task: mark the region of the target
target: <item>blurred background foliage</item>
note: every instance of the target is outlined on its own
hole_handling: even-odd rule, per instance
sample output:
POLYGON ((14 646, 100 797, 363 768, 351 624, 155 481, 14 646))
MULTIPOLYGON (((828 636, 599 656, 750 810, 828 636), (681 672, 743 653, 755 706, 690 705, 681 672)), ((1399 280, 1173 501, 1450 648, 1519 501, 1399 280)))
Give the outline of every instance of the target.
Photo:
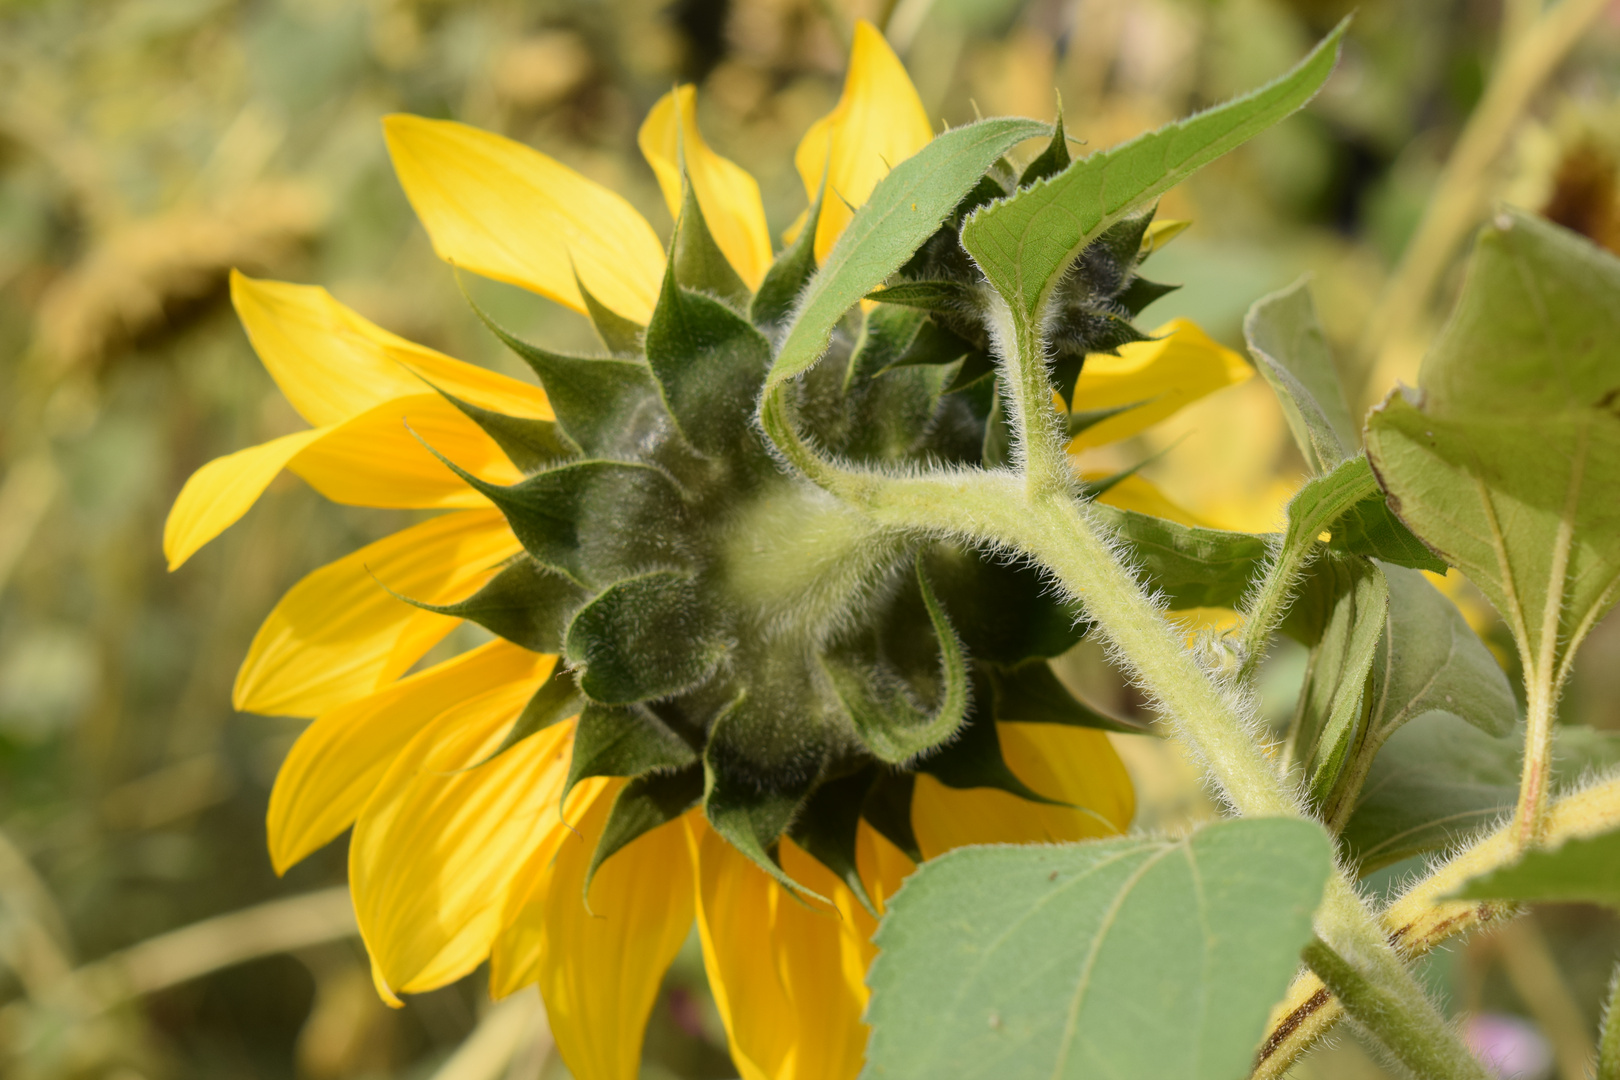
MULTIPOLYGON (((377 119, 393 110, 456 118, 529 142, 630 197, 666 234, 670 221, 633 139, 642 114, 675 81, 697 81, 708 140, 759 177, 774 228, 786 227, 805 202, 791 156, 801 132, 835 102, 853 18, 884 24, 932 115, 952 123, 1001 112, 1051 118, 1059 91, 1070 133, 1098 148, 1256 85, 1285 68, 1352 6, 1340 0, 0 0, 0 1075, 23 1078, 560 1077, 533 993, 491 1007, 479 977, 388 1010, 375 996, 346 902, 341 841, 278 881, 265 854, 262 823, 271 780, 299 724, 231 712, 231 677, 259 620, 302 573, 408 522, 407 514, 331 506, 285 475, 244 522, 170 577, 158 550, 164 514, 186 476, 206 459, 301 427, 255 360, 224 298, 227 269, 324 285, 382 326, 462 357, 512 371, 513 364, 479 328, 392 179, 377 119)), ((1152 276, 1186 285, 1146 314, 1145 326, 1184 313, 1238 348, 1242 313, 1256 297, 1309 271, 1352 398, 1365 407, 1414 371, 1455 286, 1458 242, 1498 199, 1536 209, 1620 251, 1620 6, 1573 0, 1593 12, 1448 179, 1487 87, 1539 15, 1538 0, 1364 0, 1335 78, 1305 114, 1267 133, 1167 197, 1162 212, 1196 226, 1153 260, 1152 276), (1459 221, 1437 238, 1419 233, 1430 202, 1459 221), (1415 245, 1434 267, 1410 288, 1415 245)), ((1218 525, 1270 529, 1300 472, 1276 410, 1258 380, 1212 397, 1122 453, 1166 452, 1146 472, 1189 510, 1218 525)), ((1533 999, 1596 1002, 1620 933, 1605 913, 1570 907, 1440 957, 1431 974, 1459 1013, 1536 1019, 1554 1043, 1595 1030, 1596 1017, 1566 1006, 1563 1037, 1533 999)), ((649 1030, 646 1077, 733 1076, 693 948, 673 969, 649 1030)), ((1120 739, 1142 792, 1141 827, 1180 827, 1212 812, 1188 767, 1167 744, 1120 739)), ((1620 729, 1620 625, 1593 635, 1564 722, 1620 729)), ((563 348, 588 344, 584 320, 514 289, 467 283, 506 324, 563 348)), ((1138 705, 1084 645, 1066 671, 1112 708, 1138 705)), ((1301 1077, 1382 1076, 1351 1040, 1300 1065, 1301 1077)), ((1286 702, 1301 660, 1282 651, 1265 684, 1286 702)))

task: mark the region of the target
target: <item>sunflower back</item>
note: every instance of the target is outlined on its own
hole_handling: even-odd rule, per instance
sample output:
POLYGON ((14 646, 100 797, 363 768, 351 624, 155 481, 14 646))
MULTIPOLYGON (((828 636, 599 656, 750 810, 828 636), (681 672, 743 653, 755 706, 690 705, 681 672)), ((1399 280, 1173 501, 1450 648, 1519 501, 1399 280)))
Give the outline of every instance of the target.
MULTIPOLYGON (((527 475, 503 487, 443 460, 501 510, 524 549, 473 597, 431 610, 468 619, 529 650, 563 657, 506 740, 506 746, 578 713, 567 787, 594 776, 625 777, 591 866, 700 803, 717 832, 783 883, 799 889, 778 866, 778 842, 787 834, 865 898, 854 855, 862 818, 914 859, 921 859, 909 809, 918 772, 956 788, 990 787, 1042 803, 1003 760, 994 723, 1021 720, 1112 726, 1069 694, 1046 664, 1086 632, 1082 615, 1033 568, 950 540, 880 526, 787 467, 754 419, 774 350, 814 272, 819 198, 791 243, 750 291, 717 245, 687 181, 660 291, 645 328, 618 316, 578 284, 606 353, 592 357, 563 355, 517 339, 485 317, 485 322, 540 378, 556 420, 504 416, 447 394, 527 475)), ((968 214, 1064 168, 1070 160, 1060 123, 1047 150, 1020 174, 998 159, 896 276, 837 324, 828 354, 787 390, 802 433, 823 451, 853 467, 897 475, 927 467, 1003 467, 1013 449, 991 352, 991 293, 959 239, 968 214)), ((1145 338, 1130 319, 1166 289, 1139 276, 1139 263, 1152 249, 1152 208, 1122 219, 1089 245, 1059 286, 1052 316, 1052 387, 1068 401, 1086 355, 1145 338)))

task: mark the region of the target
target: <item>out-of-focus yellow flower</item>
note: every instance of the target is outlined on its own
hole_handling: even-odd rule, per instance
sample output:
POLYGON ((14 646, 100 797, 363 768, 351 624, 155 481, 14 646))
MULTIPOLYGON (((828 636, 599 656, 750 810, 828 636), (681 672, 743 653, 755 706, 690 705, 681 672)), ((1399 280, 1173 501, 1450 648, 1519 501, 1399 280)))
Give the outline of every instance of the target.
MULTIPOLYGON (((183 488, 165 528, 165 551, 175 567, 244 514, 278 472, 288 468, 341 503, 450 510, 311 573, 282 599, 261 628, 239 673, 233 700, 244 710, 315 718, 292 748, 273 789, 268 819, 270 852, 279 873, 352 827, 349 876, 360 927, 384 997, 442 987, 488 960, 496 996, 538 983, 564 1060, 580 1080, 628 1080, 637 1075, 642 1030, 666 968, 695 919, 713 992, 739 1069, 746 1080, 839 1080, 859 1072, 866 1036, 861 1020, 874 919, 846 882, 784 837, 779 857, 785 873, 832 906, 800 901, 717 834, 698 810, 641 835, 603 864, 583 898, 591 857, 623 780, 592 776, 564 795, 575 721, 550 725, 492 757, 557 661, 501 639, 407 675, 457 620, 405 603, 377 583, 436 606, 466 598, 522 548, 501 513, 421 446, 429 442, 478 478, 507 485, 523 476, 484 430, 425 384, 509 416, 552 417, 541 390, 415 345, 368 322, 319 289, 234 276, 232 298, 263 363, 311 428, 206 464, 183 488)), ((650 227, 626 201, 534 149, 458 124, 398 115, 384 128, 399 178, 442 258, 585 311, 581 287, 619 316, 645 324, 657 297, 666 255, 650 227)), ((1003 722, 998 739, 1012 773, 1053 804, 1035 804, 993 788, 956 789, 919 775, 909 813, 924 858, 967 844, 1053 842, 1116 834, 1130 824, 1134 795, 1119 760, 1101 731, 1003 722)), ((814 248, 821 256, 886 171, 928 142, 929 129, 907 75, 877 30, 860 24, 842 99, 806 136, 796 160, 810 192, 830 187, 814 248)), ((701 139, 691 87, 661 99, 641 131, 641 144, 673 210, 679 214, 681 161, 715 241, 745 283, 757 285, 772 257, 756 182, 701 139)), ((1162 338, 1089 363, 1079 383, 1077 409, 1144 402, 1080 437, 1082 447, 1136 432, 1199 396, 1248 376, 1244 364, 1189 324, 1173 324, 1162 338)), ((878 912, 914 864, 864 820, 857 835, 857 872, 878 912)), ((1139 478, 1117 485, 1110 500, 1175 517, 1175 507, 1139 478)))

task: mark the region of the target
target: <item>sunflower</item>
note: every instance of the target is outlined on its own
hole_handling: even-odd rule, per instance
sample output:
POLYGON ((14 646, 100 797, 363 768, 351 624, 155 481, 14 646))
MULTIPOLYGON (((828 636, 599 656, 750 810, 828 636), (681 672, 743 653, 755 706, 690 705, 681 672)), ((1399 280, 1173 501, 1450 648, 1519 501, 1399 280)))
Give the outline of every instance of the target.
MULTIPOLYGON (((638 138, 677 223, 669 249, 628 201, 531 148, 457 123, 394 115, 384 125, 394 167, 438 254, 460 268, 526 288, 591 318, 607 354, 567 357, 490 327, 534 369, 545 389, 458 361, 389 333, 312 287, 232 277, 232 299, 258 356, 310 428, 209 462, 185 484, 165 528, 171 569, 243 515, 282 469, 342 504, 446 511, 313 572, 282 598, 260 629, 236 680, 233 701, 243 711, 313 718, 282 765, 269 803, 269 851, 279 873, 350 828, 350 889, 379 992, 389 1001, 456 981, 487 960, 495 997, 538 983, 563 1060, 584 1080, 635 1077, 644 1027, 665 970, 695 924, 735 1064, 746 1079, 853 1077, 863 1061, 865 980, 877 917, 916 862, 968 843, 1069 841, 1121 833, 1133 817, 1133 790, 1098 717, 1069 695, 1045 663, 1080 639, 1085 622, 1030 567, 933 537, 884 535, 780 464, 751 418, 772 347, 801 287, 887 171, 930 141, 931 127, 903 67, 874 28, 860 25, 840 102, 804 136, 796 160, 811 205, 775 252, 755 180, 703 141, 691 86, 663 97, 638 138), (487 643, 425 668, 422 657, 465 619, 494 632, 487 643)), ((850 313, 825 362, 796 388, 801 420, 829 452, 889 469, 930 461, 997 467, 1008 442, 973 269, 956 238, 964 214, 1068 164, 1061 123, 1049 147, 1020 174, 1002 161, 891 283, 850 313)), ((1186 322, 1142 334, 1130 319, 1165 290, 1137 274, 1138 262, 1176 230, 1145 213, 1122 221, 1087 251, 1062 291, 1052 371, 1078 449, 1128 437, 1203 394, 1248 377, 1248 366, 1186 322)), ((1139 476, 1093 480, 1104 499, 1173 513, 1139 476)))

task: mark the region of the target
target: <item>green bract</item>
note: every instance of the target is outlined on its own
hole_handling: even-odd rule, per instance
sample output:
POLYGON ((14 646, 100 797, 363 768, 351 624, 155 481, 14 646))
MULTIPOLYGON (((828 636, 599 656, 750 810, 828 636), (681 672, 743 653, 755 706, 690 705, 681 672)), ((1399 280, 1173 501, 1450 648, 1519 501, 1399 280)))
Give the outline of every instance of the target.
MULTIPOLYGON (((817 212, 751 296, 715 246, 696 200, 687 192, 657 305, 646 328, 631 327, 586 296, 609 356, 564 356, 490 328, 534 369, 553 403, 556 421, 518 420, 456 401, 529 476, 503 487, 456 470, 502 510, 526 550, 471 599, 444 609, 525 647, 563 657, 507 743, 579 711, 569 786, 591 775, 633 778, 618 798, 596 861, 701 801, 714 828, 781 880, 775 845, 787 833, 860 892, 854 865, 855 832, 861 816, 908 854, 919 855, 908 817, 913 775, 922 771, 953 787, 993 787, 1042 802, 1003 762, 993 724, 998 719, 1118 727, 1071 697, 1044 662, 1076 643, 1084 629, 1078 610, 1049 589, 1038 571, 968 545, 879 525, 781 464, 753 419, 767 376, 804 375, 786 388, 801 430, 823 451, 853 465, 895 471, 1002 464, 1007 445, 978 276, 957 237, 963 218, 1069 162, 1061 128, 1032 170, 1016 176, 1001 156, 1017 142, 1050 129, 1027 120, 991 120, 946 133, 892 172, 816 274, 811 251, 817 212), (877 303, 850 307, 885 280, 877 303), (822 361, 805 372, 795 355, 822 361)), ((1057 327, 1066 346, 1053 381, 1070 394, 1084 354, 1142 338, 1128 318, 1162 291, 1135 274, 1152 208, 1126 217, 1090 247, 1065 283, 1057 327)))

